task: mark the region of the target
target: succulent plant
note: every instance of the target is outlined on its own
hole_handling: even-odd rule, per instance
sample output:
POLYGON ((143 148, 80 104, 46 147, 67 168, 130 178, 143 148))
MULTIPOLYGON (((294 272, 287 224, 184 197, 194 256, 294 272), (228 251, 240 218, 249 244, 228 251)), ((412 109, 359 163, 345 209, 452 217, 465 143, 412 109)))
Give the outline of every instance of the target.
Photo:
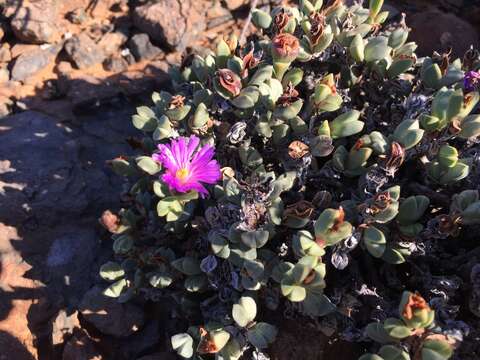
POLYGON ((400 318, 388 318, 382 323, 371 323, 366 328, 366 332, 369 338, 384 345, 380 349, 377 354, 366 354, 360 357, 359 360, 380 360, 407 359, 416 358, 424 360, 445 359, 449 359, 453 353, 453 347, 451 341, 448 336, 437 333, 431 326, 435 318, 435 313, 429 306, 425 300, 418 294, 405 291, 402 296, 399 308, 400 318))
MULTIPOLYGON (((181 64, 170 68, 172 87, 152 95, 152 106, 140 106, 131 120, 143 138, 129 140, 133 154, 110 160, 110 168, 127 179, 122 197, 124 208, 117 213, 105 213, 100 222, 112 233, 115 259, 101 267, 101 277, 110 283, 104 294, 125 301, 148 292, 172 297, 178 306, 180 334, 172 334, 171 346, 181 357, 200 359, 213 353, 217 359, 232 360, 264 351, 275 341, 284 313, 305 323, 327 316, 341 332, 339 318, 344 310, 326 269, 339 279, 349 277, 340 271, 351 262, 356 263, 355 274, 367 264, 390 271, 394 265, 415 260, 417 243, 458 236, 464 228, 480 223, 480 202, 477 190, 463 190, 461 186, 477 189, 473 174, 477 174, 480 119, 476 109, 479 97, 475 74, 478 58, 450 61, 448 53, 417 60, 415 43, 408 41, 409 30, 403 20, 393 23, 382 9, 383 0, 371 0, 367 9, 357 2, 349 7, 341 1, 301 0, 298 6, 252 10, 252 22, 259 30, 243 44, 234 36, 219 41, 214 51, 185 56, 181 64), (450 191, 457 193, 446 205, 441 201, 450 191), (424 193, 413 186, 418 182, 432 191, 424 193)), ((433 335, 434 312, 419 294, 404 292, 399 317, 368 325, 367 336, 383 344, 377 354, 366 354, 360 359, 449 359, 452 347, 433 335)))

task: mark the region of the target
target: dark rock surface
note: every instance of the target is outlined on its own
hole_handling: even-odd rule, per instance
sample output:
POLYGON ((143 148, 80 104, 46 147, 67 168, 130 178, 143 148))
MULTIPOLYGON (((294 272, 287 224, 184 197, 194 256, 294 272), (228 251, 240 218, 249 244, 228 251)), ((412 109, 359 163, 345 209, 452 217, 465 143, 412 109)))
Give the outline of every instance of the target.
POLYGON ((462 57, 465 52, 472 45, 478 49, 479 43, 479 32, 468 22, 450 13, 446 13, 435 9, 424 11, 407 17, 407 24, 412 30, 410 38, 419 45, 417 53, 421 56, 431 55, 435 51, 447 51, 451 48, 454 55, 462 57))
POLYGON ((128 44, 130 49, 132 53, 135 57, 137 61, 144 60, 150 60, 155 58, 163 54, 162 50, 152 44, 147 34, 136 34, 130 39, 128 44))
POLYGON ((83 33, 82 34, 76 35, 66 41, 65 46, 65 50, 75 64, 79 69, 84 69, 103 62, 105 58, 105 54, 101 46, 97 45, 87 34, 83 33))
POLYGON ((77 331, 74 336, 74 337, 69 340, 65 346, 63 353, 62 360, 99 360, 104 359, 96 348, 94 343, 85 331, 77 331))
POLYGON ((137 306, 129 302, 124 304, 120 303, 116 299, 108 297, 102 294, 103 288, 95 286, 85 294, 80 304, 79 309, 84 319, 104 334, 111 335, 117 337, 125 337, 131 335, 137 331, 143 326, 145 319, 143 310, 137 306))
MULTIPOLYGON (((104 230, 97 227, 97 220, 104 209, 118 207, 118 189, 122 181, 106 167, 105 161, 127 151, 129 147, 123 139, 133 132, 130 123, 131 108, 123 104, 121 108, 99 109, 101 115, 83 115, 80 126, 71 123, 68 127, 51 117, 29 111, 3 118, 0 124, 0 227, 0 345, 7 350, 15 346, 8 334, 14 335, 33 357, 48 358, 53 352, 52 348, 65 335, 71 334, 76 323, 69 313, 78 306, 84 295, 98 280, 98 269, 111 255, 111 242, 100 242, 104 230), (65 315, 57 312, 63 308, 68 309, 65 315), (9 333, 2 336, 2 331, 9 333)), ((76 348, 78 344, 75 339, 70 346, 76 348)), ((121 334, 128 334, 124 327, 121 334)), ((137 311, 135 319, 141 317, 137 311)))

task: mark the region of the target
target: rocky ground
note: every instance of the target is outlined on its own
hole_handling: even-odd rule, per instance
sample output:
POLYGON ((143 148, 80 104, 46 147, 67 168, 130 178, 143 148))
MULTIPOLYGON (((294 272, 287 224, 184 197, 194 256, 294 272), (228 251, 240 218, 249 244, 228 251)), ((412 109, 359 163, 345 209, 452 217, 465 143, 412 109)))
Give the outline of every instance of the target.
MULTIPOLYGON (((105 209, 118 209, 122 182, 106 165, 106 161, 131 150, 125 138, 136 133, 129 122, 137 103, 152 91, 168 85, 166 73, 169 64, 178 62, 182 52, 190 48, 212 47, 220 33, 240 32, 249 8, 249 0, 170 0, 148 1, 98 0, 7 0, 0 4, 0 212, 0 360, 48 359, 79 360, 89 359, 150 360, 175 358, 168 348, 166 320, 170 317, 168 303, 155 306, 138 303, 120 304, 101 295, 102 284, 97 269, 112 255, 109 237, 99 225, 97 219, 105 209)), ((407 24, 414 29, 412 36, 420 45, 420 54, 429 54, 432 50, 452 47, 455 54, 462 54, 470 45, 479 43, 480 6, 477 1, 460 0, 424 1, 387 1, 391 12, 408 12, 407 24)), ((305 359, 318 359, 323 350, 317 348, 328 340, 312 343, 309 337, 285 331, 281 342, 306 351, 305 359)), ((354 359, 353 355, 338 355, 326 350, 326 355, 343 359, 354 359)), ((277 1, 259 0, 259 6, 267 6, 277 1)), ((288 353, 279 346, 279 358, 288 353)))

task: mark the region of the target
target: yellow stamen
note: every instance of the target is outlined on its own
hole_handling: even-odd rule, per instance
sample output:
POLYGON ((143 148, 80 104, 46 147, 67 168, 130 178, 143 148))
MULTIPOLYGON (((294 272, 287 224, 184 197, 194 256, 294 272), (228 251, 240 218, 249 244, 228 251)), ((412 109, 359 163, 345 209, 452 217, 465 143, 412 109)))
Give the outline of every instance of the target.
POLYGON ((181 182, 185 182, 189 174, 189 173, 188 169, 184 168, 177 170, 176 175, 176 176, 181 182))

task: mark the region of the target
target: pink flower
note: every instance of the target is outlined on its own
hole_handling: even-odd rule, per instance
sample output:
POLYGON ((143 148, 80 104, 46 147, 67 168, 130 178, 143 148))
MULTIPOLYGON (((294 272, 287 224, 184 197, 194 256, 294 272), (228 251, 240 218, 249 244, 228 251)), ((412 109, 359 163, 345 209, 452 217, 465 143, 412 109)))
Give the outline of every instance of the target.
POLYGON ((214 148, 209 145, 205 145, 197 150, 200 140, 196 135, 189 138, 181 137, 176 140, 172 140, 170 145, 166 144, 162 144, 158 145, 158 153, 153 154, 152 158, 163 165, 166 169, 166 173, 162 176, 162 180, 168 185, 170 189, 183 193, 195 190, 203 196, 209 193, 201 183, 210 184, 215 184, 221 177, 220 167, 216 160, 212 160, 214 153, 214 148))

